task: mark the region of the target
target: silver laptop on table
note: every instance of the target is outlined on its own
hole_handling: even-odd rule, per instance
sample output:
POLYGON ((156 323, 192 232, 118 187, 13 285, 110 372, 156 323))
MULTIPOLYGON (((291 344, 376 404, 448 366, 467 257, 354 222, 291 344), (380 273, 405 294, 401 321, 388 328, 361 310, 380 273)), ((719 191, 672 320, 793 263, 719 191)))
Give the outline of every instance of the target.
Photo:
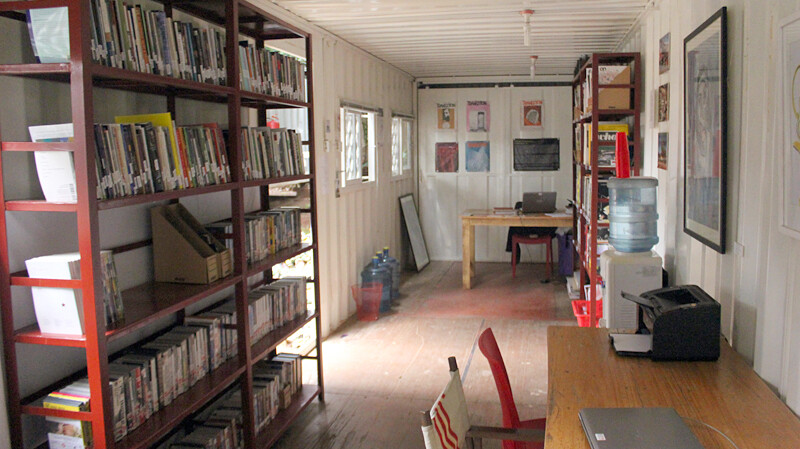
POLYGON ((588 440, 592 449, 703 449, 702 445, 673 408, 584 408, 579 411, 579 417, 588 440))
POLYGON ((529 192, 527 193, 523 193, 522 210, 521 210, 523 214, 537 213, 546 213, 555 212, 556 192, 529 192))

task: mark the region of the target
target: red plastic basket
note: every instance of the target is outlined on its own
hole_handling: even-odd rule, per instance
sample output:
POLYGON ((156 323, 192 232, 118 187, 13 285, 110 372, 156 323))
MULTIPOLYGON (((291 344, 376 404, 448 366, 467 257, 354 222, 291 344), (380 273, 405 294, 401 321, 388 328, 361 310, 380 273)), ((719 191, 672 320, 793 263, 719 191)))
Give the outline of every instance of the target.
MULTIPOLYGON (((590 315, 589 313, 590 301, 584 300, 572 300, 572 306, 574 314, 580 327, 590 327, 590 315)), ((598 319, 603 317, 603 312, 602 299, 598 299, 596 302, 596 316, 598 319)))
POLYGON ((379 308, 382 295, 382 283, 366 283, 360 286, 357 284, 351 286, 351 291, 357 306, 358 321, 374 321, 378 319, 379 315, 379 308))

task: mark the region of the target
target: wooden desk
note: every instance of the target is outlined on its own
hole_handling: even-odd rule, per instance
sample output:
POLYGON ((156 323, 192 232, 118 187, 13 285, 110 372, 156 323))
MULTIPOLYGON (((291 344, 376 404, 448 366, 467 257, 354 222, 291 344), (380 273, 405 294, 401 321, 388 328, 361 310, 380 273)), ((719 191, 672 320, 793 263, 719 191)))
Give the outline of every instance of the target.
POLYGON ((462 228, 462 283, 464 289, 471 289, 471 279, 475 274, 475 226, 509 226, 532 227, 573 227, 573 218, 571 213, 567 216, 553 217, 542 214, 509 215, 495 214, 490 210, 466 210, 461 214, 462 228))
MULTIPOLYGON (((735 442, 740 449, 800 448, 800 420, 778 398, 735 351, 723 341, 720 360, 713 362, 653 362, 648 359, 617 356, 611 347, 606 329, 567 327, 549 327, 548 332, 548 404, 545 449, 590 448, 578 417, 579 409, 587 407, 673 407, 681 416, 699 420, 717 428, 735 442)), ((690 421, 688 425, 706 449, 732 449, 731 445, 720 435, 704 426, 690 421)))

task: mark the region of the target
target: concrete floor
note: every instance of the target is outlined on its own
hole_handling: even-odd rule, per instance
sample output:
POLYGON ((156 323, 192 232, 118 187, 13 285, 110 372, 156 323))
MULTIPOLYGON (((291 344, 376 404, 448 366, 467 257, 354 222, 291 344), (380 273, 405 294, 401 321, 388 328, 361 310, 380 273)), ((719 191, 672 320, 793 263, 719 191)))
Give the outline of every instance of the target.
MULTIPOLYGON (((545 285, 539 282, 544 273, 544 265, 523 264, 518 266, 516 279, 512 279, 510 265, 506 263, 478 263, 474 289, 468 291, 461 289, 461 262, 433 262, 420 273, 406 276, 401 287, 401 297, 390 312, 374 322, 358 322, 353 317, 323 343, 325 390, 325 402, 313 402, 276 445, 277 449, 299 448, 314 449, 420 449, 424 447, 419 425, 419 411, 429 409, 448 379, 447 357, 453 355, 458 359, 472 424, 501 425, 501 414, 497 392, 488 364, 477 347, 477 338, 487 326, 493 329, 506 363, 521 419, 530 419, 545 416, 547 384, 546 329, 549 325, 575 325, 563 277, 545 285)), ((500 448, 499 443, 487 442, 485 448, 500 448)))

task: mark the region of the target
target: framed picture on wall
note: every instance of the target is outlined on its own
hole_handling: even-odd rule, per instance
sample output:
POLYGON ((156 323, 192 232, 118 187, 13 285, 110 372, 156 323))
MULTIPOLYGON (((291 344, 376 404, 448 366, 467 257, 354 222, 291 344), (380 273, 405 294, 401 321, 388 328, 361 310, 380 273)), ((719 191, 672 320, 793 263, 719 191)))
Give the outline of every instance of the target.
POLYGON ((448 129, 456 129, 456 103, 439 103, 437 106, 437 129, 447 130, 448 129))
POLYGON ((782 167, 781 224, 781 230, 792 237, 800 239, 800 14, 796 14, 785 21, 781 24, 779 34, 781 65, 780 74, 781 116, 780 125, 781 129, 780 162, 782 167))
POLYGON ((487 141, 467 141, 465 147, 465 158, 466 172, 490 172, 490 143, 487 141))
POLYGON ((657 164, 659 169, 667 170, 668 168, 667 161, 668 163, 668 148, 669 134, 665 132, 660 132, 662 133, 658 133, 658 159, 657 164))
POLYGON ((528 127, 541 128, 543 119, 543 100, 522 100, 522 123, 523 127, 528 127))
POLYGON ((468 101, 467 104, 466 110, 468 130, 471 132, 488 132, 490 128, 490 109, 488 101, 468 101))
POLYGON ((669 120, 669 82, 659 86, 658 93, 658 122, 664 122, 669 120))
POLYGON ((725 253, 726 183, 726 111, 727 49, 726 8, 722 7, 684 40, 684 118, 685 122, 684 145, 684 232, 720 253, 725 253))
POLYGON ((435 148, 435 172, 440 173, 454 173, 458 172, 458 142, 446 142, 444 143, 436 143, 435 148))
POLYGON ((662 37, 659 42, 659 73, 662 74, 668 71, 670 66, 670 33, 668 33, 662 37))

